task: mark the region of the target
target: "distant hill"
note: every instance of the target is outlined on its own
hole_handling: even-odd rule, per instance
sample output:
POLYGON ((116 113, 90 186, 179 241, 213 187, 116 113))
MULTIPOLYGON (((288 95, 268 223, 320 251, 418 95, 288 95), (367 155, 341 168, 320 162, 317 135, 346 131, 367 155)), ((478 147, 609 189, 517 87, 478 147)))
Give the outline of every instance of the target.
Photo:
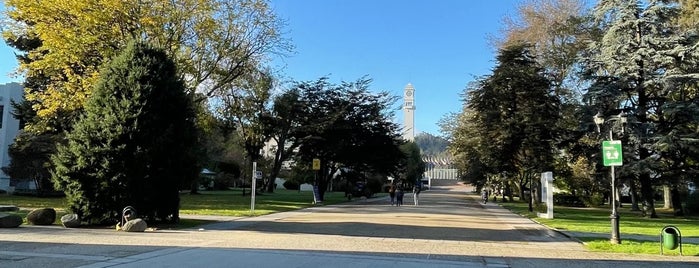
POLYGON ((419 148, 421 149, 422 155, 427 156, 441 156, 446 154, 446 150, 449 142, 445 139, 428 133, 421 133, 415 136, 415 141, 419 148))

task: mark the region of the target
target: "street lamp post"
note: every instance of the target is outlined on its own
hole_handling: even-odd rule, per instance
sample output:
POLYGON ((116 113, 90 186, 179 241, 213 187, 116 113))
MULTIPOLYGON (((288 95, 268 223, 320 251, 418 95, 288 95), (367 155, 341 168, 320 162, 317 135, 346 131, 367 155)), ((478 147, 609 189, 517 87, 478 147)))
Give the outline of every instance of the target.
MULTIPOLYGON (((610 166, 611 180, 611 207, 612 211, 610 216, 611 222, 611 231, 610 244, 620 244, 621 242, 619 231, 619 216, 617 211, 615 177, 615 166, 620 166, 622 163, 621 141, 614 141, 613 136, 613 129, 610 125, 609 130, 609 142, 603 142, 602 151, 605 166, 610 166), (619 146, 614 146, 616 144, 619 146)), ((611 118, 607 121, 618 121, 622 124, 621 133, 625 132, 623 126, 627 120, 626 116, 623 112, 618 115, 611 118)), ((605 123, 605 118, 599 111, 594 117, 594 121, 597 127, 597 132, 600 133, 600 126, 605 123)))

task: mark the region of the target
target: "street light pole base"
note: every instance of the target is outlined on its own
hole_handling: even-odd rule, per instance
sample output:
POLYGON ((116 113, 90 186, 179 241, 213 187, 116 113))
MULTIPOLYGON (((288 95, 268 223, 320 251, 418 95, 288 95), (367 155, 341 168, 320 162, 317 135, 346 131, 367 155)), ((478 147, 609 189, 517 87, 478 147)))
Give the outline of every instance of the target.
POLYGON ((619 233, 619 215, 615 213, 614 213, 610 215, 612 231, 611 232, 610 244, 621 244, 621 241, 619 233))

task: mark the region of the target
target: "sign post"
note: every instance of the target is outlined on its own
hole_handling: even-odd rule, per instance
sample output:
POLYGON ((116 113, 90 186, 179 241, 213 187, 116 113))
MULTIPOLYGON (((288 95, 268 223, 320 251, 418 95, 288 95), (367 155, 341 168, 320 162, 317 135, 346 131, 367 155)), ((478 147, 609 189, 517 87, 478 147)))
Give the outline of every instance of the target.
POLYGON ((314 204, 318 204, 323 202, 320 199, 319 187, 318 184, 317 175, 320 169, 321 164, 320 159, 314 158, 312 162, 312 170, 315 170, 314 174, 315 178, 313 189, 314 204))
POLYGON ((612 221, 612 232, 610 240, 613 244, 620 244, 619 228, 618 227, 619 216, 617 211, 616 198, 617 197, 615 182, 615 166, 621 166, 623 163, 623 153, 621 144, 621 140, 613 140, 611 130, 610 131, 610 141, 602 141, 602 148, 603 162, 604 166, 611 166, 611 180, 612 188, 611 197, 612 215, 610 216, 612 221))
POLYGON ((251 196, 251 214, 254 215, 255 203, 256 185, 257 175, 258 175, 257 171, 257 167, 256 162, 253 162, 252 169, 251 196))

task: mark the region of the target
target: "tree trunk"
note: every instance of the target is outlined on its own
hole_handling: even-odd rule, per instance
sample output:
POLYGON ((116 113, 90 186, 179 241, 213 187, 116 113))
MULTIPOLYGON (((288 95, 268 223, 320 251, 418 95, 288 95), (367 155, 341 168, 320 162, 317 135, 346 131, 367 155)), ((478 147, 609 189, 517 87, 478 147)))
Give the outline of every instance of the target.
POLYGON ((672 200, 672 196, 670 187, 667 185, 663 185, 663 191, 664 203, 663 208, 666 209, 672 209, 673 207, 672 200))
POLYGON ((673 211, 674 216, 684 216, 684 211, 682 205, 679 191, 677 185, 673 185, 671 189, 671 198, 672 208, 674 208, 674 213, 673 211))
POLYGON ((525 176, 528 178, 529 184, 529 191, 528 210, 529 212, 533 212, 534 193, 534 188, 535 190, 534 183, 532 176, 529 174, 525 176))
POLYGON ((190 185, 190 194, 198 194, 198 188, 199 184, 197 180, 193 180, 190 185))
POLYGON ((639 204, 638 205, 639 198, 635 182, 633 179, 630 179, 629 182, 632 205, 631 207, 631 211, 640 211, 639 204))
POLYGON ((504 191, 503 198, 505 202, 512 201, 513 201, 513 192, 511 188, 511 181, 510 183, 507 179, 504 183, 504 191))
POLYGON ((324 199, 324 195, 327 189, 328 183, 327 181, 329 176, 328 177, 328 172, 330 165, 328 165, 327 161, 323 161, 321 160, 320 170, 315 171, 316 175, 315 183, 318 188, 318 201, 323 203, 324 199))
POLYGON ((642 216, 650 218, 658 218, 654 207, 654 192, 651 183, 651 179, 649 174, 641 174, 640 177, 641 187, 642 209, 642 216))
MULTIPOLYGON (((647 127, 648 120, 647 113, 649 109, 648 104, 649 99, 645 90, 645 83, 644 60, 642 56, 636 60, 638 67, 638 79, 636 82, 637 103, 636 110, 637 119, 641 127, 640 145, 637 149, 638 151, 639 161, 644 161, 651 156, 650 152, 646 149, 643 146, 647 137, 643 136, 648 134, 647 127)), ((652 179, 647 172, 642 172, 639 177, 639 181, 641 186, 642 210, 643 217, 658 218, 654 207, 654 194, 652 182, 652 179)), ((636 32, 637 44, 642 45, 642 37, 643 33, 641 28, 641 24, 636 24, 636 32)), ((636 18, 640 18, 640 14, 636 13, 636 18)), ((639 51, 642 48, 638 47, 639 51)))
POLYGON ((285 136, 281 136, 277 141, 277 149, 275 153, 274 161, 272 169, 270 173, 270 182, 267 186, 267 192, 272 193, 275 188, 276 179, 280 172, 283 163, 291 153, 295 147, 293 145, 288 148, 287 149, 285 145, 287 140, 285 136))
POLYGON ((525 182, 523 178, 524 177, 520 175, 518 179, 519 193, 520 202, 521 201, 527 200, 526 199, 524 191, 525 186, 525 182))
POLYGON ((327 175, 323 170, 325 169, 321 169, 318 173, 319 173, 318 176, 317 183, 319 194, 319 200, 317 201, 323 202, 324 200, 324 195, 326 191, 328 183, 327 182, 327 175))
POLYGON ((619 208, 623 207, 621 200, 621 188, 619 184, 618 184, 616 185, 615 186, 616 191, 615 194, 615 199, 617 203, 616 203, 618 207, 619 208))

